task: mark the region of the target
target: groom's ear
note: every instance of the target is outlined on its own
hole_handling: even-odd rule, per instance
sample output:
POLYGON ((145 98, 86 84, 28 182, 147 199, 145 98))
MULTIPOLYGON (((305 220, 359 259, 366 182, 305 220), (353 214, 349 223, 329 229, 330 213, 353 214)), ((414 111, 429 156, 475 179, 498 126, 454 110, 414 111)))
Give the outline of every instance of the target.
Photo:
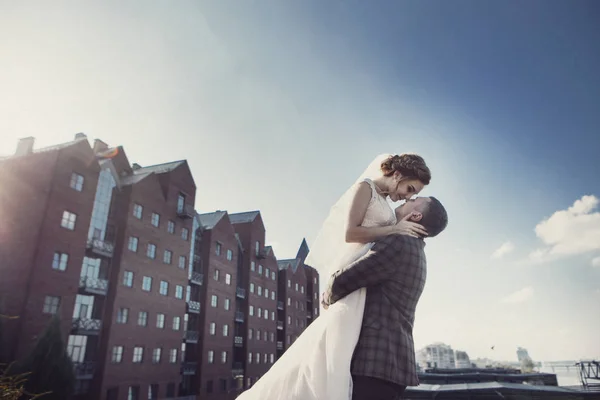
POLYGON ((410 221, 417 222, 421 221, 423 217, 422 213, 418 212, 414 212, 411 214, 410 221))

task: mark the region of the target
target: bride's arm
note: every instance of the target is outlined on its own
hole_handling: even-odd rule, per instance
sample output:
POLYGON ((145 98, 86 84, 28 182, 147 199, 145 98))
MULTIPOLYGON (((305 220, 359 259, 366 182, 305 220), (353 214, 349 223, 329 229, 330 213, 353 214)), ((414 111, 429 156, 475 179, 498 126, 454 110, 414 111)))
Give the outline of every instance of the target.
POLYGON ((347 243, 369 243, 396 232, 395 226, 367 227, 361 226, 365 216, 367 209, 372 197, 372 189, 368 183, 363 182, 359 184, 351 203, 346 228, 346 233, 345 238, 347 243))

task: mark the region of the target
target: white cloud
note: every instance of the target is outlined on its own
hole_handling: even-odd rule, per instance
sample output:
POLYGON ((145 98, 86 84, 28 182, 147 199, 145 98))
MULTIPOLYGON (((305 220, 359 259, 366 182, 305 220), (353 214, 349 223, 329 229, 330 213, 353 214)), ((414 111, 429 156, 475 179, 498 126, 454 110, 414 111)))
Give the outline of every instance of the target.
POLYGON ((525 302, 531 299, 534 295, 534 291, 533 287, 529 286, 510 294, 501 300, 502 303, 516 304, 525 302))
POLYGON ((556 211, 553 215, 539 223, 535 229, 536 235, 543 242, 544 246, 532 251, 529 256, 529 261, 540 263, 557 259, 566 256, 583 254, 598 250, 600 250, 600 212, 595 211, 600 201, 595 195, 587 195, 574 202, 572 206, 565 210, 556 211))
POLYGON ((512 242, 508 241, 504 243, 499 247, 499 248, 494 251, 491 257, 495 259, 499 259, 510 253, 515 249, 515 245, 512 242))
POLYGON ((593 259, 592 259, 591 263, 593 267, 597 267, 600 268, 600 256, 598 257, 597 257, 593 259))

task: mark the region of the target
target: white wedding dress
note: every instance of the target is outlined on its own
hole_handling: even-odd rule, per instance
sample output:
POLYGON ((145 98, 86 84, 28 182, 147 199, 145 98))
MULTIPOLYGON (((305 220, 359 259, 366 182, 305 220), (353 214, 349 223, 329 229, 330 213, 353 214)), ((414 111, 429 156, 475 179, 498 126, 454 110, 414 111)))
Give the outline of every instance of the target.
MULTIPOLYGON (((265 375, 258 380, 253 387, 242 393, 236 400, 351 400, 352 381, 350 371, 351 360, 361 329, 367 289, 363 288, 354 292, 332 305, 313 322, 287 350, 265 375)), ((372 197, 362 223, 364 227, 384 226, 396 223, 396 215, 384 197, 377 193, 374 183, 369 179, 363 179, 372 187, 372 197)), ((366 244, 355 243, 346 248, 337 263, 338 269, 358 259, 370 250, 372 243, 366 244)), ((329 276, 322 276, 323 281, 327 282, 329 276)))

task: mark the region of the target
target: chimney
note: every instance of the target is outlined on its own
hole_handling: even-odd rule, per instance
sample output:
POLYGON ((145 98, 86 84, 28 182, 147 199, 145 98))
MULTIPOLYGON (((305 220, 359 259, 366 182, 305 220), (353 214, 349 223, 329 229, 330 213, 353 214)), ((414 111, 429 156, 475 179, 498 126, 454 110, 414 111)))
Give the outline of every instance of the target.
POLYGON ((33 137, 25 137, 27 138, 23 138, 19 139, 19 140, 15 154, 15 156, 22 156, 27 155, 32 153, 35 140, 35 138, 33 137))
POLYGON ((135 163, 132 164, 132 168, 135 172, 135 170, 138 170, 142 168, 139 164, 135 163))
POLYGON ((75 134, 75 138, 74 139, 76 140, 80 139, 87 138, 87 135, 84 133, 80 132, 80 133, 75 134))
POLYGON ((93 150, 95 154, 98 154, 103 152, 107 150, 108 148, 108 144, 99 139, 95 139, 94 141, 93 150))

